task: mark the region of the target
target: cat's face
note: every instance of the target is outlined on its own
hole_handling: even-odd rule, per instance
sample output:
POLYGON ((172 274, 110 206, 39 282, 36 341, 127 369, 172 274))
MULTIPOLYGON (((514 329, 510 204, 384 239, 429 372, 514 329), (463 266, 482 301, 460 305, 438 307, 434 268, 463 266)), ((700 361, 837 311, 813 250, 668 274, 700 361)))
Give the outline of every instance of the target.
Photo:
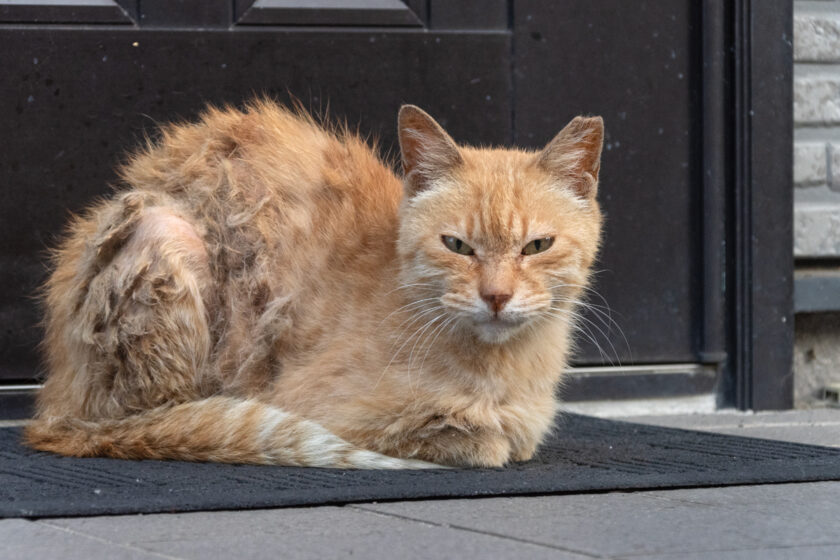
POLYGON ((598 246, 602 218, 595 198, 602 126, 599 119, 575 120, 573 130, 565 130, 540 154, 511 150, 458 148, 424 112, 413 113, 400 121, 407 194, 403 208, 399 246, 402 263, 402 283, 418 303, 416 312, 427 314, 421 325, 438 318, 429 328, 466 329, 483 343, 500 344, 522 331, 546 321, 570 320, 572 303, 581 293, 598 246))

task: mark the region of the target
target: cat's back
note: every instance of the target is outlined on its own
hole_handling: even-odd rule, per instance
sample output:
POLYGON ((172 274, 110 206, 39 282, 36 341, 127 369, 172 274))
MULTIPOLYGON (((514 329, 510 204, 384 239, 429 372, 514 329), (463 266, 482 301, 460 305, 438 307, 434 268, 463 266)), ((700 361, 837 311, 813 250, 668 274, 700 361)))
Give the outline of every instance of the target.
POLYGON ((303 110, 292 110, 268 100, 257 100, 242 110, 209 108, 196 123, 171 125, 161 129, 160 138, 132 157, 120 172, 125 184, 135 191, 153 198, 151 203, 172 206, 195 226, 206 243, 217 270, 234 273, 261 260, 263 276, 295 269, 310 277, 328 278, 348 270, 380 268, 393 260, 398 208, 402 195, 401 182, 367 142, 345 127, 320 124, 303 110))
POLYGON ((352 205, 357 212, 394 214, 401 195, 400 183, 392 171, 381 161, 372 147, 346 128, 319 123, 303 110, 292 110, 269 100, 251 102, 244 110, 208 108, 196 123, 167 125, 161 129, 159 139, 134 155, 121 170, 121 178, 131 188, 152 193, 164 193, 185 206, 200 209, 207 217, 230 216, 250 212, 256 216, 266 206, 300 207, 317 214, 320 207, 334 216, 337 207, 352 205))

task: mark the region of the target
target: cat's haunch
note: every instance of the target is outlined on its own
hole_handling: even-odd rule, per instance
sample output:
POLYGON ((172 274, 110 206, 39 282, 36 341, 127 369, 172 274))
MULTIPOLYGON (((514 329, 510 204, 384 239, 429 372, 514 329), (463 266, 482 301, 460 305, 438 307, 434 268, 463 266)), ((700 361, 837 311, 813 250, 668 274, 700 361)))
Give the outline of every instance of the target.
POLYGON ((415 106, 403 106, 398 116, 403 180, 378 158, 376 149, 347 129, 321 124, 304 112, 259 99, 242 110, 209 108, 197 123, 170 125, 121 169, 123 189, 73 220, 62 244, 53 253, 53 272, 44 289, 47 378, 25 438, 32 447, 73 456, 101 456, 351 468, 424 468, 436 466, 498 466, 530 458, 554 422, 557 391, 571 346, 577 308, 599 245, 601 215, 596 198, 603 132, 602 119, 577 117, 540 151, 459 146, 430 116, 415 106))

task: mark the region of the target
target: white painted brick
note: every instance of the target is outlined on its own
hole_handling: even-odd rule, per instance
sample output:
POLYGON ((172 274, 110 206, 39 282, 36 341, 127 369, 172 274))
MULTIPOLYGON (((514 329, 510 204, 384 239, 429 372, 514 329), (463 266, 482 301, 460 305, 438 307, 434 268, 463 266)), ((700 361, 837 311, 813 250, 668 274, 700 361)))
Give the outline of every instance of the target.
MULTIPOLYGON (((823 184, 827 183, 827 155, 825 143, 809 142, 796 142, 794 146, 794 164, 793 173, 795 186, 802 187, 823 184)), ((838 181, 840 181, 840 173, 838 173, 838 181)), ((840 159, 840 152, 837 157, 840 159)))
POLYGON ((809 204, 794 204, 794 256, 799 257, 819 257, 840 256, 840 203, 809 204))
POLYGON ((795 11, 793 24, 794 36, 794 61, 802 61, 835 62, 840 61, 840 12, 821 12, 801 13, 795 11))
POLYGON ((805 75, 794 76, 794 121, 799 124, 835 124, 840 123, 840 72, 836 73, 825 73, 805 75))

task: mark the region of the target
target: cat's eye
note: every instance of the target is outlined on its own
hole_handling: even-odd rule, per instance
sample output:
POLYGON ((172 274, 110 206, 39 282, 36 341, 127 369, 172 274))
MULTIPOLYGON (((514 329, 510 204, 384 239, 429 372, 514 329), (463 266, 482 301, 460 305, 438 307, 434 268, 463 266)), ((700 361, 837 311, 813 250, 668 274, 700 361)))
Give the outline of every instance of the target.
POLYGON ((554 239, 553 237, 546 237, 544 238, 534 239, 523 248, 521 252, 522 255, 531 255, 543 252, 552 246, 554 239))
POLYGON ((450 250, 458 254, 470 256, 475 254, 473 248, 471 247, 460 239, 452 236, 443 235, 441 238, 444 245, 450 250))

